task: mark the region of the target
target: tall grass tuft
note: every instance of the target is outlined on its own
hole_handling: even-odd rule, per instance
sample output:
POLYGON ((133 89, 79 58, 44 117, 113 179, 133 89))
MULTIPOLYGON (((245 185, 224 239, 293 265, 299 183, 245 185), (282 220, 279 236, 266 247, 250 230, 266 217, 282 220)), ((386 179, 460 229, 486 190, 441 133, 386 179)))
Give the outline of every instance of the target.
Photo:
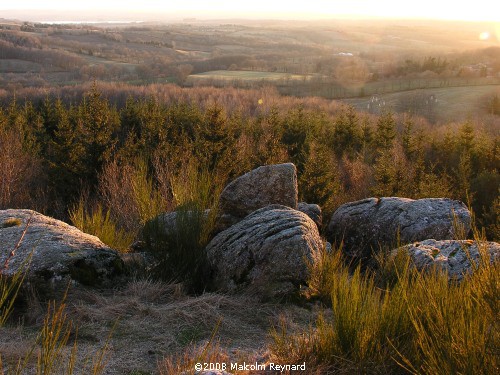
POLYGON ((320 299, 326 306, 331 306, 330 295, 331 286, 338 272, 344 268, 341 250, 342 244, 332 252, 328 251, 325 243, 320 252, 320 254, 316 261, 306 261, 309 275, 308 286, 305 297, 309 299, 320 299))
POLYGON ((474 235, 479 246, 481 255, 479 263, 474 268, 474 272, 465 276, 462 282, 449 281, 446 273, 437 271, 420 275, 407 299, 409 316, 414 330, 414 350, 411 356, 401 356, 403 364, 414 374, 458 374, 489 374, 497 373, 500 366, 500 279, 500 262, 491 260, 476 229, 474 235))
POLYGON ((105 205, 111 211, 111 216, 118 226, 130 232, 138 233, 139 229, 150 219, 167 210, 170 205, 170 199, 165 182, 166 167, 162 160, 155 159, 153 168, 148 168, 148 162, 143 158, 136 158, 126 163, 120 163, 116 160, 112 161, 105 165, 99 179, 99 191, 105 205))
MULTIPOLYGON (((71 333, 72 323, 67 318, 65 311, 65 304, 61 303, 57 307, 55 302, 50 302, 48 306, 48 311, 45 318, 39 338, 40 348, 37 358, 37 375, 48 375, 63 367, 64 359, 62 355, 71 333)), ((73 368, 74 362, 74 355, 71 355, 69 359, 68 368, 73 368)))
POLYGON ((83 362, 77 371, 77 362, 79 362, 78 344, 76 339, 77 335, 77 329, 75 332, 75 340, 69 352, 67 351, 69 340, 74 330, 73 324, 65 312, 66 307, 65 298, 59 304, 54 301, 49 302, 47 312, 44 319, 42 327, 35 343, 24 358, 19 358, 16 364, 11 366, 6 373, 3 366, 1 354, 0 355, 0 375, 20 375, 28 373, 39 375, 73 375, 74 373, 83 374, 99 375, 104 373, 106 363, 109 352, 109 347, 110 335, 107 339, 101 349, 97 351, 92 358, 88 357, 83 358, 83 362), (30 363, 36 352, 36 364, 30 364, 30 363))
MULTIPOLYGON (((4 273, 8 269, 10 261, 11 261, 19 247, 20 247, 26 233, 31 223, 33 215, 31 215, 26 224, 18 241, 5 260, 3 264, 0 265, 0 328, 4 325, 12 311, 16 299, 18 295, 31 259, 31 254, 22 265, 14 272, 12 276, 8 277, 4 273)), ((16 226, 21 224, 20 219, 13 219, 11 220, 7 220, 7 223, 14 223, 16 226)))
POLYGON ((167 204, 166 198, 159 189, 157 189, 151 176, 149 176, 147 162, 143 159, 137 159, 134 164, 133 172, 130 181, 133 193, 133 200, 135 203, 139 218, 139 224, 143 225, 152 218, 165 211, 167 204))
POLYGON ((82 197, 70 212, 70 219, 74 226, 85 232, 96 236, 107 245, 114 249, 121 251, 126 252, 134 239, 134 234, 119 228, 111 218, 109 209, 105 212, 101 204, 97 204, 93 210, 87 210, 85 207, 85 203, 82 197))
MULTIPOLYGON (((359 267, 351 273, 345 265, 336 266, 333 275, 331 264, 338 265, 337 253, 328 254, 332 259, 320 262, 316 274, 328 274, 329 299, 324 308, 332 312, 320 314, 315 325, 302 332, 288 334, 285 323, 272 331, 273 343, 270 349, 278 360, 308 361, 311 371, 320 368, 323 373, 382 373, 397 374, 405 372, 417 374, 484 374, 497 373, 499 368, 500 328, 500 280, 500 262, 491 260, 484 248, 479 265, 459 283, 449 279, 447 273, 437 268, 420 272, 411 267, 408 255, 399 253, 385 258, 378 271, 380 275, 369 273, 362 274, 359 267)), ((326 290, 324 282, 322 288, 317 288, 324 297, 326 290)), ((481 238, 476 230, 475 236, 481 248, 481 238)))
POLYGON ((191 162, 182 167, 178 174, 172 175, 170 179, 170 184, 176 207, 175 214, 175 221, 167 224, 161 216, 149 221, 144 227, 142 235, 148 252, 155 260, 155 265, 152 271, 154 276, 167 281, 185 281, 190 292, 199 293, 204 291, 209 285, 211 271, 206 257, 205 248, 211 238, 217 215, 217 201, 220 191, 220 187, 207 170, 198 167, 197 163, 191 162))
POLYGON ((12 311, 16 297, 17 297, 25 275, 24 270, 21 269, 16 272, 12 276, 8 277, 4 275, 0 267, 0 327, 2 327, 6 322, 12 311))
POLYGON ((316 326, 309 331, 289 336, 283 330, 283 324, 279 333, 276 329, 272 333, 274 340, 272 350, 280 360, 285 360, 290 352, 300 354, 294 361, 309 361, 310 365, 320 366, 335 373, 380 373, 394 370, 399 367, 392 359, 397 353, 394 348, 394 344, 408 339, 411 329, 410 321, 406 317, 406 308, 403 296, 403 288, 394 288, 390 292, 376 287, 374 278, 362 274, 359 265, 352 274, 348 267, 337 261, 340 257, 338 250, 324 256, 323 265, 334 272, 328 273, 330 306, 333 318, 329 319, 322 313, 316 321, 316 326), (331 269, 331 264, 335 265, 335 270, 331 269))

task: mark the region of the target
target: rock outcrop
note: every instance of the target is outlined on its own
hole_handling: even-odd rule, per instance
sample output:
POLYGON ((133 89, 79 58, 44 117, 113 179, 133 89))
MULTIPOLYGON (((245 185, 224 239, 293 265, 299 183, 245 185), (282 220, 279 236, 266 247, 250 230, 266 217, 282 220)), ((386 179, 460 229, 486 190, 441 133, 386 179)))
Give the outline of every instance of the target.
POLYGON ((216 235, 206 248, 208 258, 215 271, 215 286, 224 291, 231 292, 242 289, 259 294, 263 299, 292 295, 298 291, 300 286, 306 282, 308 274, 307 262, 316 260, 323 245, 316 225, 306 214, 284 206, 272 205, 256 211, 228 229, 216 235))
POLYGON ((9 209, 0 211, 0 271, 7 276, 13 275, 17 271, 27 265, 26 281, 32 285, 43 295, 48 295, 59 290, 64 290, 69 282, 91 286, 106 285, 111 285, 114 279, 123 272, 123 263, 117 252, 111 249, 94 236, 82 232, 76 228, 60 221, 30 210, 21 210, 9 209))
POLYGON ((397 243, 399 234, 399 243, 403 244, 433 238, 437 240, 451 239, 455 238, 454 215, 458 224, 463 226, 466 234, 470 229, 470 213, 464 204, 455 200, 440 198, 433 198, 414 200, 405 198, 390 197, 386 198, 371 198, 342 205, 333 214, 327 229, 327 239, 333 243, 344 242, 344 250, 348 256, 360 259, 366 259, 371 257, 372 252, 384 247, 394 247, 397 243))
POLYGON ((295 165, 291 163, 262 166, 251 171, 237 178, 227 185, 220 195, 219 204, 219 231, 232 226, 254 211, 272 204, 278 204, 296 209, 298 202, 297 171, 295 165))
POLYGON ((479 264, 480 256, 480 252, 479 248, 483 247, 485 256, 489 257, 489 261, 491 262, 500 260, 500 244, 493 242, 486 242, 478 244, 476 241, 466 240, 443 240, 439 241, 431 239, 413 243, 392 251, 393 254, 399 251, 404 251, 409 254, 412 260, 412 264, 419 270, 424 270, 435 266, 447 271, 448 275, 450 279, 461 280, 465 274, 472 272, 473 268, 472 262, 479 264))

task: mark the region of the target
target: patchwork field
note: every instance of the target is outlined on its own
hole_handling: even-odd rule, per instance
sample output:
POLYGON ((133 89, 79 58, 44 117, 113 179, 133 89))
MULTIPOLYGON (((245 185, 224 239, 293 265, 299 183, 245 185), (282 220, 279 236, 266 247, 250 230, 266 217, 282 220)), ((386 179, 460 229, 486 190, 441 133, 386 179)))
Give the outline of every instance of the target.
POLYGON ((282 73, 258 71, 230 71, 219 70, 215 71, 211 71, 188 76, 188 81, 195 82, 198 80, 206 80, 213 79, 211 80, 238 81, 261 81, 296 80, 305 81, 310 79, 311 76, 305 75, 282 73))

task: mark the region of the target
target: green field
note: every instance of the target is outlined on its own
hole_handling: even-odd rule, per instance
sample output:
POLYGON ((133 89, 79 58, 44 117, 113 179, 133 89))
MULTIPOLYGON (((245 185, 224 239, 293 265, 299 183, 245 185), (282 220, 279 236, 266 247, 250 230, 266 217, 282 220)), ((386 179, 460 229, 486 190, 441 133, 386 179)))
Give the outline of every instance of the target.
POLYGON ((304 75, 258 71, 232 71, 219 70, 213 71, 190 75, 187 81, 194 82, 201 80, 210 80, 208 79, 217 80, 232 81, 236 80, 245 81, 259 81, 263 80, 267 81, 290 80, 308 80, 310 76, 304 75))
MULTIPOLYGON (((416 102, 418 98, 422 98, 426 99, 432 96, 436 99, 432 112, 435 114, 435 120, 446 122, 465 119, 474 117, 479 114, 484 112, 482 106, 486 97, 490 97, 496 94, 500 96, 500 85, 483 85, 479 86, 469 86, 438 88, 421 89, 378 95, 378 102, 385 103, 385 108, 399 112, 409 103, 416 102)), ((362 98, 345 99, 341 101, 354 106, 358 110, 367 111, 372 97, 364 97, 362 98)), ((429 111, 425 108, 421 108, 421 115, 426 115, 429 111)))

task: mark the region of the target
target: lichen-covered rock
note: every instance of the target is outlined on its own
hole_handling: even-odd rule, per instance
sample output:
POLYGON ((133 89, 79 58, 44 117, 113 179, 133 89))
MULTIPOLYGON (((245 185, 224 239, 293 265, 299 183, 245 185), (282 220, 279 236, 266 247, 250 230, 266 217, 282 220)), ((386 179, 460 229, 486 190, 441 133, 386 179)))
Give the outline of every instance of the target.
POLYGON ((278 205, 272 205, 253 212, 241 221, 220 233, 209 243, 206 249, 208 258, 215 271, 215 284, 221 290, 231 292, 243 288, 259 294, 264 298, 269 298, 292 295, 298 291, 300 286, 305 284, 308 276, 307 262, 312 262, 317 260, 323 244, 316 225, 308 216, 303 213, 287 207, 278 205))
POLYGON ((472 272, 473 268, 471 261, 479 265, 480 257, 480 248, 482 248, 485 256, 489 257, 489 262, 500 261, 500 244, 493 242, 483 242, 478 244, 476 241, 466 240, 443 240, 439 241, 432 239, 422 241, 413 243, 392 251, 393 254, 399 251, 403 251, 409 254, 413 265, 420 270, 424 270, 436 266, 447 272, 450 279, 461 280, 465 274, 472 272))
POLYGON ((257 168, 237 178, 227 185, 220 195, 219 204, 219 212, 220 216, 219 225, 219 230, 222 230, 236 223, 254 211, 272 204, 278 204, 296 209, 298 202, 297 174, 295 165, 291 163, 286 164, 268 165, 257 168))
POLYGON ((463 226, 466 234, 470 229, 470 213, 464 204, 458 201, 442 198, 431 198, 415 200, 404 198, 389 197, 385 198, 371 198, 342 205, 333 214, 327 229, 327 239, 333 243, 339 243, 343 241, 345 253, 349 256, 360 259, 370 259, 372 251, 376 251, 382 247, 392 247, 397 245, 399 234, 399 243, 403 244, 433 238, 439 240, 452 239, 456 237, 454 226, 454 215, 458 224, 463 226))
POLYGON ((322 222, 322 211, 320 206, 316 204, 311 204, 303 202, 299 202, 301 203, 298 203, 297 210, 302 212, 309 216, 316 224, 319 230, 320 228, 321 230, 322 222))
POLYGON ((114 279, 123 272, 123 262, 116 251, 111 249, 94 236, 82 232, 76 228, 60 221, 30 210, 21 210, 9 209, 0 211, 0 271, 5 275, 10 276, 29 262, 26 277, 26 281, 32 285, 43 295, 49 295, 67 287, 69 282, 91 286, 111 284, 114 279))

